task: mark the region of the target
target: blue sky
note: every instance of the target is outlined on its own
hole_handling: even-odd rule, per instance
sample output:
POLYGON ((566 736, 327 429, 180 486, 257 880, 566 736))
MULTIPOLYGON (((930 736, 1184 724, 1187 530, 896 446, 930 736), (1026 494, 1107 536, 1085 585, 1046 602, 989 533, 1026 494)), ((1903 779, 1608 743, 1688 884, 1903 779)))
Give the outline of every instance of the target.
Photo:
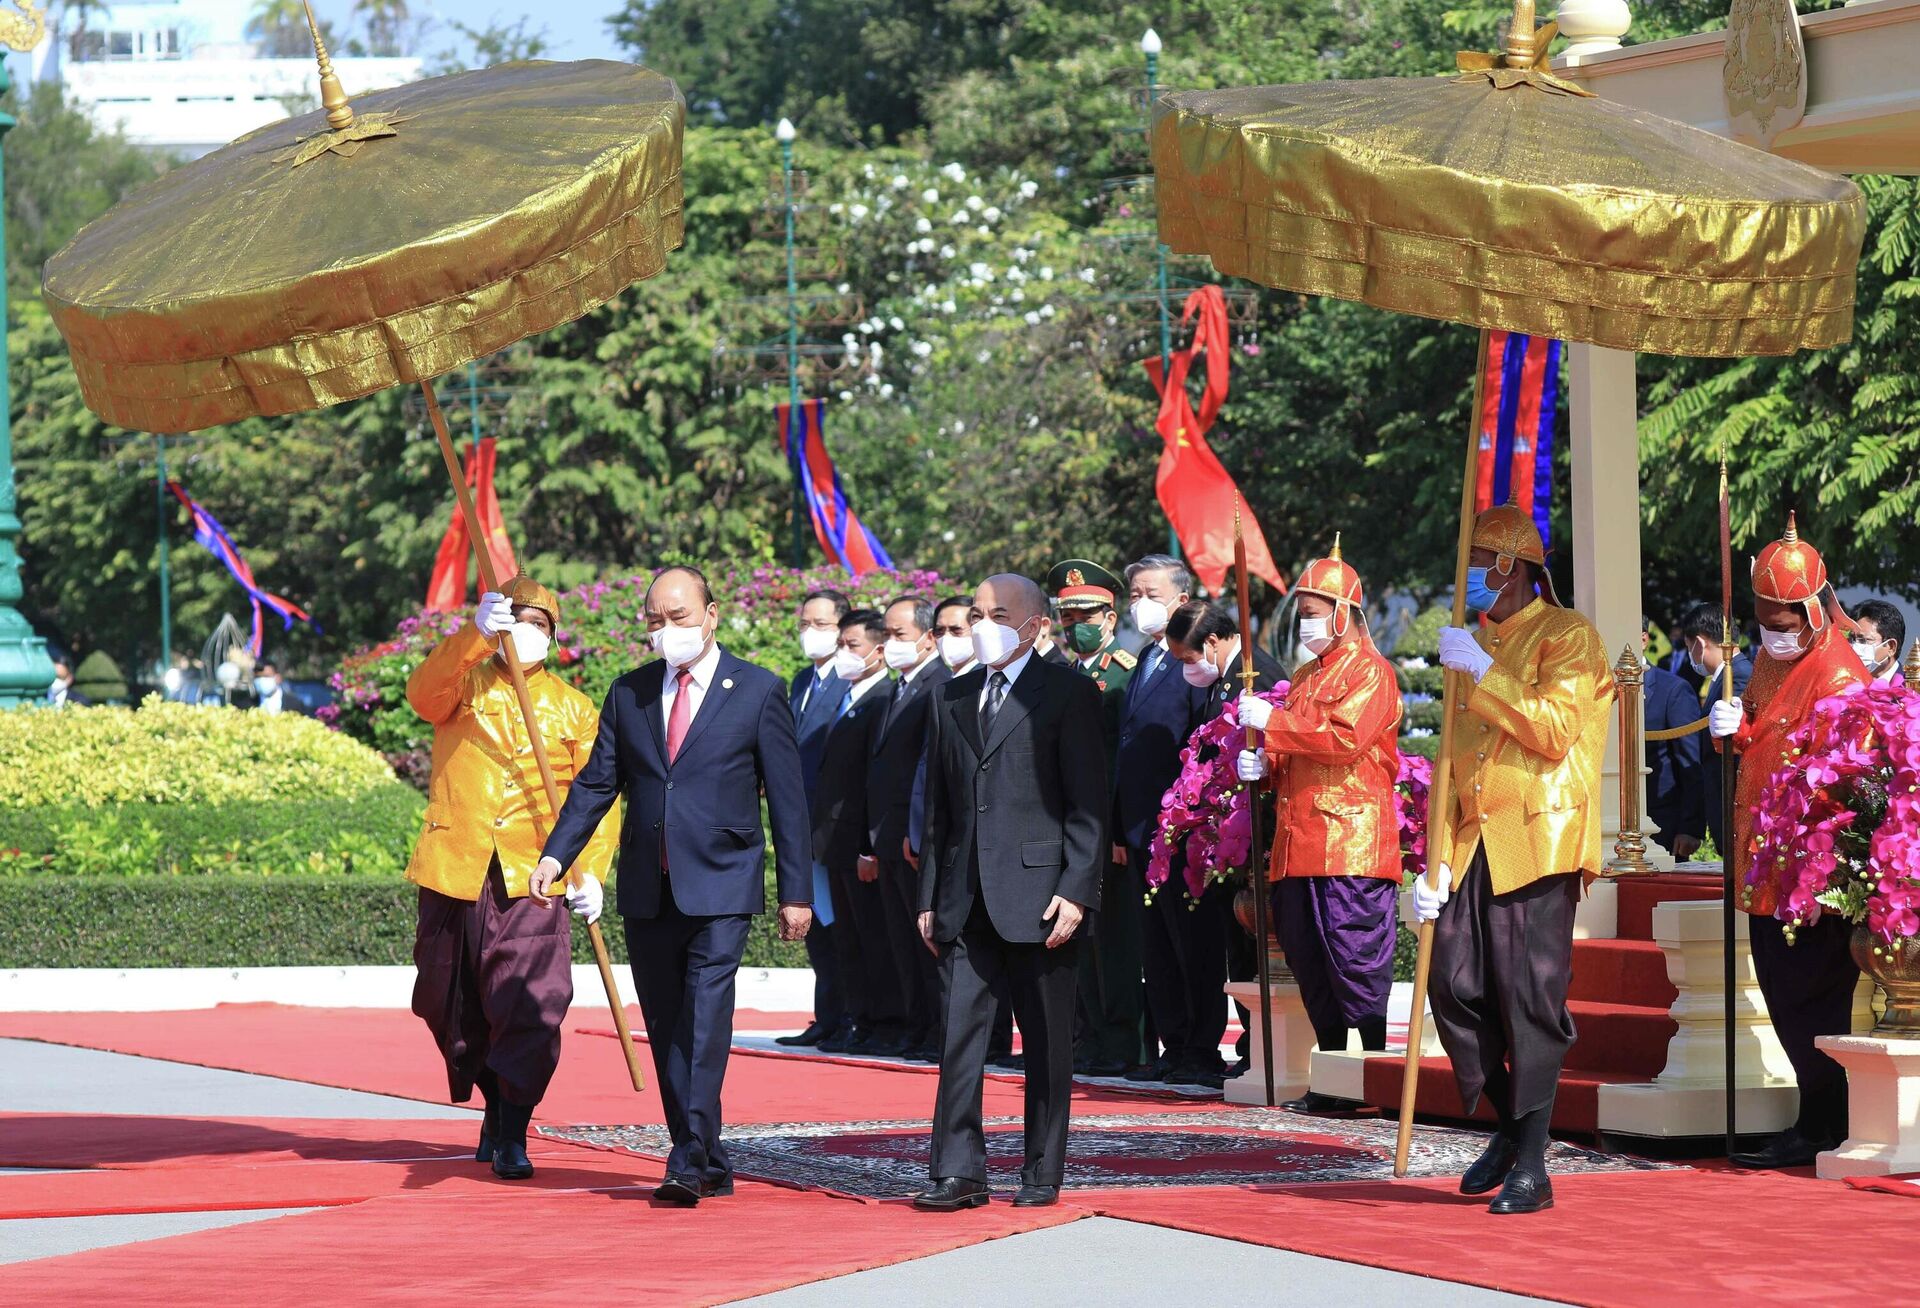
MULTIPOLYGON (((427 14, 444 21, 456 20, 478 28, 494 20, 510 25, 523 16, 530 17, 529 28, 545 27, 554 47, 552 57, 567 59, 623 57, 605 26, 605 17, 621 8, 620 0, 559 0, 542 5, 516 0, 421 0, 412 7, 417 14, 427 14)), ((315 0, 316 12, 340 29, 351 28, 352 0, 315 0)), ((428 52, 438 51, 451 42, 446 33, 429 33, 424 44, 428 52)))

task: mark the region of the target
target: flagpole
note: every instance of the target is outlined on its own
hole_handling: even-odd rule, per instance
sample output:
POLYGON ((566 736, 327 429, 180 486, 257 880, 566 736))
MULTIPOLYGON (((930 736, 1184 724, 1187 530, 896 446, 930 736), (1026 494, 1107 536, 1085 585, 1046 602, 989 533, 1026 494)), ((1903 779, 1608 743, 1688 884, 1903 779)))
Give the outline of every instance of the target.
POLYGON ((786 267, 788 407, 782 438, 795 477, 793 510, 792 567, 803 568, 807 560, 806 535, 810 513, 803 483, 804 461, 795 451, 804 448, 804 417, 802 413, 798 371, 799 333, 797 310, 797 263, 793 169, 795 128, 789 119, 781 118, 775 132, 782 158, 785 259, 786 267), (796 441, 795 423, 800 424, 799 437, 796 441))
MULTIPOLYGON (((443 411, 428 379, 420 385, 448 474, 454 486, 459 510, 468 525, 482 592, 497 591, 499 585, 470 490, 463 475, 443 411)), ((557 818, 562 806, 557 784, 534 709, 528 684, 511 639, 501 638, 498 650, 509 674, 552 818, 557 818)), ((588 922, 588 933, 634 1091, 645 1090, 645 1079, 598 922, 588 922)), ((577 885, 577 875, 569 870, 569 882, 577 885)))
MULTIPOLYGON (((1736 1107, 1735 934, 1736 861, 1733 848, 1736 755, 1730 738, 1722 742, 1721 775, 1721 830, 1728 847, 1720 851, 1723 865, 1723 1029, 1725 1096, 1725 1147, 1729 1158, 1735 1152, 1737 1132, 1736 1107)), ((1720 457, 1718 506, 1723 626, 1721 645, 1722 657, 1721 700, 1726 703, 1734 698, 1734 659, 1737 649, 1731 624, 1732 562, 1730 531, 1730 496, 1726 458, 1720 457)))
MULTIPOLYGON (((1491 333, 1481 329, 1473 382, 1468 436, 1461 495, 1451 620, 1452 626, 1463 627, 1466 617, 1465 596, 1477 496, 1480 425, 1491 333)), ((1429 983, 1435 926, 1431 920, 1419 923, 1417 953, 1393 1169, 1396 1179, 1407 1176, 1422 1041, 1424 1037, 1424 1011, 1429 983)), ((1445 673, 1440 743, 1429 790, 1427 885, 1432 888, 1434 865, 1451 857, 1452 850, 1438 848, 1454 803, 1452 762, 1455 745, 1455 703, 1464 701, 1466 693, 1462 675, 1450 670, 1445 673)))
MULTIPOLYGON (((1277 1097, 1274 1076, 1271 1000, 1271 965, 1268 939, 1270 931, 1265 870, 1260 861, 1262 814, 1258 783, 1248 785, 1250 828, 1249 880, 1253 896, 1254 933, 1256 937, 1261 1041, 1266 1107, 1275 1107, 1277 1097)), ((1244 693, 1253 693, 1257 676, 1253 655, 1253 634, 1248 567, 1241 517, 1241 499, 1236 491, 1234 503, 1234 561, 1240 631, 1241 677, 1244 693)), ((1264 750, 1263 732, 1249 725, 1245 732, 1246 749, 1264 750)))

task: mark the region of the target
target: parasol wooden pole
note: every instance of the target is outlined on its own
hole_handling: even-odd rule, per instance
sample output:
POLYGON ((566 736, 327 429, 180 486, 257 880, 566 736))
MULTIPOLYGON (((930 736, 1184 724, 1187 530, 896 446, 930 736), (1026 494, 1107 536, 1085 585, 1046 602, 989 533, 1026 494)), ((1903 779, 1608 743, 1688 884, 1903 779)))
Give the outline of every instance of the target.
MULTIPOLYGON (((1466 616, 1466 583, 1476 505, 1480 420, 1489 348, 1489 332, 1481 329, 1474 376, 1461 496, 1451 621, 1454 626, 1464 626, 1466 616)), ((1434 923, 1430 921, 1418 924, 1418 944, 1393 1171, 1396 1178, 1408 1175, 1408 1165, 1434 935, 1434 923)), ((1456 702, 1463 701, 1467 692, 1463 674, 1448 670, 1444 679, 1440 743, 1430 785, 1427 842, 1429 887, 1435 863, 1451 857, 1452 850, 1439 850, 1438 843, 1453 805, 1452 763, 1455 741, 1456 702)))
MULTIPOLYGON (((471 539, 483 591, 498 591, 499 581, 495 575, 483 531, 444 416, 429 381, 422 380, 421 387, 439 446, 471 539)), ((500 653, 509 673, 551 813, 557 817, 561 807, 561 799, 531 699, 527 682, 510 639, 500 640, 500 653)), ((588 923, 589 936, 634 1090, 645 1090, 645 1079, 598 922, 588 923)))
MULTIPOLYGON (((1730 1158, 1736 1149, 1736 1050, 1734 938, 1736 877, 1733 847, 1736 755, 1731 738, 1722 742, 1721 775, 1721 831, 1728 847, 1720 851, 1723 865, 1723 1026, 1725 1097, 1725 1149, 1730 1158)), ((1721 650, 1723 656, 1721 702, 1734 699, 1734 659, 1737 651, 1731 620, 1733 581, 1730 529, 1730 495, 1725 455, 1720 460, 1718 512, 1723 623, 1721 650)))
MULTIPOLYGON (((1254 933, 1256 937, 1262 1055, 1266 1106, 1276 1106, 1273 1052, 1268 898, 1264 867, 1259 856, 1261 847, 1261 802, 1258 784, 1249 789, 1250 842, 1249 881, 1253 896, 1254 933)), ((1234 547, 1243 693, 1252 693, 1257 678, 1252 649, 1253 632, 1251 614, 1248 568, 1241 522, 1240 497, 1235 492, 1234 547)), ((1263 750, 1263 733, 1250 726, 1245 731, 1246 748, 1263 750)))

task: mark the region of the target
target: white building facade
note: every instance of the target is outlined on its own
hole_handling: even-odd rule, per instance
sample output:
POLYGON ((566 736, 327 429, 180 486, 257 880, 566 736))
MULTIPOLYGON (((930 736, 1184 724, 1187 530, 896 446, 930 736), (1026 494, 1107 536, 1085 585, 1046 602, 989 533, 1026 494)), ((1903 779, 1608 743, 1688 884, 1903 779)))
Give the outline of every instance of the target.
MULTIPOLYGON (((313 58, 265 58, 245 30, 259 0, 119 0, 102 15, 93 15, 78 43, 71 32, 54 31, 28 58, 28 80, 57 82, 105 130, 118 129, 137 145, 182 157, 197 157, 251 131, 317 105, 317 79, 313 58)), ((335 52, 335 66, 351 94, 362 94, 420 78, 423 62, 417 57, 358 58, 335 52)))

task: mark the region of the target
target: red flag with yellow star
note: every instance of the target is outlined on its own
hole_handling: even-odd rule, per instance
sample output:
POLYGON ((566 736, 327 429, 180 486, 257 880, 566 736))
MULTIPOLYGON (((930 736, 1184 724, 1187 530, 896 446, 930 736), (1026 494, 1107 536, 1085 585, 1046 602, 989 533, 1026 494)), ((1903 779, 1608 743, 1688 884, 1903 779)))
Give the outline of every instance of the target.
MULTIPOLYGON (((1170 370, 1163 378, 1160 358, 1148 359, 1144 365, 1161 400, 1156 426, 1164 441, 1156 479, 1157 497, 1178 538, 1190 569, 1212 593, 1220 593, 1234 557, 1233 525, 1237 486, 1206 440, 1228 393, 1230 334, 1224 297, 1219 287, 1210 284, 1193 292, 1185 302, 1182 323, 1198 318, 1189 348, 1172 353, 1170 370), (1199 409, 1195 410, 1185 382, 1197 358, 1205 354, 1205 374, 1199 409)), ((1283 592, 1287 586, 1272 559, 1257 519, 1249 506, 1243 509, 1243 530, 1248 568, 1283 592)))

